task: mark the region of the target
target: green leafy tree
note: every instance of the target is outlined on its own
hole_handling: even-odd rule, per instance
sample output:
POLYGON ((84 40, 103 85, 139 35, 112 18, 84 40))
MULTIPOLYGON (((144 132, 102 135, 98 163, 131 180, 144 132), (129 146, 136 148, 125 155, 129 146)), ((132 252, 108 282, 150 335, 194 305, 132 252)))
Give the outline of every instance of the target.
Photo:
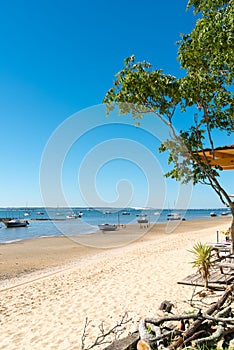
MULTIPOLYGON (((231 209, 232 217, 234 218, 234 203, 221 183, 220 178, 222 171, 220 166, 211 164, 204 151, 208 147, 212 150, 213 156, 215 147, 214 134, 220 133, 230 136, 234 130, 234 36, 234 5, 233 0, 190 0, 187 8, 193 6, 194 13, 200 15, 191 33, 182 36, 178 44, 178 58, 185 74, 180 79, 168 74, 164 74, 162 70, 154 70, 149 62, 135 62, 135 56, 128 57, 124 62, 124 68, 117 73, 114 85, 107 93, 104 99, 108 113, 117 104, 121 113, 131 113, 136 121, 147 113, 152 113, 170 128, 172 139, 168 140, 161 145, 160 151, 169 151, 168 161, 174 167, 165 175, 185 183, 192 180, 194 184, 201 183, 211 186, 219 197, 222 203, 231 209), (183 112, 186 119, 186 125, 191 124, 186 130, 175 131, 175 119, 179 114, 175 113, 178 109, 183 112), (191 109, 194 113, 191 119, 191 109)), ((231 226, 232 245, 234 250, 234 220, 233 218, 231 226)))
POLYGON ((200 275, 204 281, 204 286, 207 290, 208 286, 208 281, 210 274, 210 270, 211 268, 214 264, 212 247, 206 245, 199 242, 199 243, 195 244, 193 248, 193 249, 189 251, 194 255, 195 260, 191 262, 193 265, 193 267, 197 268, 197 270, 200 275))

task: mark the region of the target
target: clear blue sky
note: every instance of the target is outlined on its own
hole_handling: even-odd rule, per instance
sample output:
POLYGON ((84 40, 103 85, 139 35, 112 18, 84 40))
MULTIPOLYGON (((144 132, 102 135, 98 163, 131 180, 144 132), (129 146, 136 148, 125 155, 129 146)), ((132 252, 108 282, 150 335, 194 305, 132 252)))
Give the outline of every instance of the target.
MULTIPOLYGON (((0 185, 0 206, 39 206, 43 204, 39 182, 41 159, 44 150, 54 131, 73 114, 101 103, 107 90, 112 86, 114 74, 122 68, 124 58, 134 53, 137 60, 146 60, 151 62, 155 68, 162 68, 166 72, 177 76, 181 74, 176 56, 177 48, 175 44, 181 33, 189 33, 194 26, 195 20, 192 11, 185 12, 187 1, 143 1, 135 0, 112 2, 106 0, 94 1, 65 1, 43 0, 39 2, 10 0, 1 4, 0 18, 1 42, 0 70, 1 160, 0 185)), ((79 170, 84 159, 93 149, 102 151, 101 146, 103 142, 122 138, 140 143, 155 156, 157 143, 146 133, 128 125, 109 126, 105 126, 86 133, 80 140, 76 140, 64 159, 61 177, 65 196, 70 205, 78 206, 89 205, 88 201, 97 206, 101 201, 95 201, 95 197, 84 200, 81 193, 89 188, 84 179, 88 179, 89 175, 83 177, 83 189, 79 187, 79 170)), ((106 148, 114 152, 107 156, 108 162, 102 159, 103 165, 97 171, 96 190, 106 203, 116 203, 116 187, 119 181, 125 179, 129 182, 125 190, 124 183, 121 191, 132 198, 125 203, 134 206, 146 205, 148 175, 140 165, 135 163, 134 152, 125 159, 123 154, 115 154, 116 144, 109 143, 106 148), (109 160, 113 153, 116 160, 109 160)), ((211 190, 199 186, 193 190, 190 207, 219 207, 220 203, 211 190)), ((155 197, 164 196, 164 200, 160 199, 160 205, 174 205, 178 192, 178 184, 169 180, 161 190, 160 181, 155 175, 155 197)), ((64 203, 54 189, 50 204, 57 205, 64 203)), ((165 166, 166 160, 160 156, 157 171, 165 166)), ((229 187, 231 172, 225 172, 224 181, 229 187)), ((106 117, 103 112, 98 122, 106 117)), ((84 121, 85 111, 79 120, 84 121)), ((138 159, 142 156, 139 148, 138 159)), ((155 199, 155 207, 159 203, 155 199)))

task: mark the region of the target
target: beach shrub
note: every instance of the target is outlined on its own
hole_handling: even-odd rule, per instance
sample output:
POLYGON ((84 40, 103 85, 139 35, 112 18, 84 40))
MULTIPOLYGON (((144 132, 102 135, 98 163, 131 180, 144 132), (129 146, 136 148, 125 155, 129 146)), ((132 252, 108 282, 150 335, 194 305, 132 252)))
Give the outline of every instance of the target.
POLYGON ((211 246, 208 246, 199 242, 194 245, 192 250, 189 251, 194 255, 195 260, 192 261, 193 267, 197 269, 198 272, 204 281, 204 286, 207 290, 208 288, 208 281, 210 274, 210 270, 214 264, 214 254, 211 246))
POLYGON ((230 228, 227 228, 229 229, 219 232, 224 235, 225 235, 226 240, 229 241, 230 239, 230 228))

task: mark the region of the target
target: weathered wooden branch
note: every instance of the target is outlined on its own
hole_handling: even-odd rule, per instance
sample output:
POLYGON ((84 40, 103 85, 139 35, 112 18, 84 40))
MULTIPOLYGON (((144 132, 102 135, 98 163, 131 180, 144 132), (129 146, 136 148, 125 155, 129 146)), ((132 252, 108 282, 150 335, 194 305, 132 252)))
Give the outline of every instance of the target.
MULTIPOLYGON (((163 338, 160 339, 156 341, 157 349, 163 349, 164 347, 163 338)), ((159 336, 159 338, 162 334, 162 331, 160 327, 155 326, 154 329, 155 334, 159 336)))
POLYGON ((217 322, 227 323, 234 324, 234 318, 223 318, 213 317, 206 314, 202 315, 205 317, 203 318, 219 323, 217 322))
POLYGON ((206 334, 205 330, 201 330, 195 333, 189 338, 188 338, 184 341, 184 345, 185 345, 189 344, 192 340, 199 338, 202 334, 203 336, 205 332, 206 334))
POLYGON ((110 334, 115 334, 115 335, 119 332, 121 332, 123 325, 124 325, 131 321, 132 320, 128 318, 128 313, 126 312, 121 318, 119 322, 117 322, 117 324, 108 330, 106 331, 105 331, 102 323, 99 327, 101 334, 97 336, 97 337, 94 342, 94 343, 89 346, 85 347, 85 339, 87 335, 86 330, 87 332, 87 328, 90 323, 86 317, 86 320, 82 337, 82 341, 81 348, 83 350, 89 350, 97 346, 105 344, 110 344, 111 342, 112 341, 108 341, 107 338, 110 334))
POLYGON ((157 326, 158 326, 163 323, 169 321, 178 321, 182 320, 197 319, 199 316, 199 314, 193 314, 187 315, 182 314, 184 315, 177 315, 167 316, 160 318, 146 318, 145 321, 147 323, 153 324, 157 326))
MULTIPOLYGON (((230 317, 221 317, 226 316, 231 313, 231 307, 229 306, 222 310, 218 312, 215 316, 211 316, 215 311, 220 309, 232 293, 234 286, 229 286, 219 300, 208 308, 208 309, 204 314, 200 310, 197 314, 185 315, 172 315, 164 317, 158 318, 147 318, 141 321, 139 330, 143 327, 141 334, 142 334, 141 339, 147 340, 148 344, 154 344, 158 341, 165 337, 161 330, 159 326, 165 322, 172 321, 188 321, 192 318, 194 320, 193 324, 186 329, 179 338, 175 339, 168 347, 169 350, 176 349, 183 344, 181 343, 188 344, 192 341, 196 343, 197 340, 200 345, 200 342, 196 339, 206 332, 204 329, 197 332, 197 330, 202 324, 206 320, 216 324, 220 323, 229 324, 234 324, 234 319, 230 317), (155 337, 149 334, 147 326, 148 324, 153 331, 155 332, 155 337)), ((223 333, 225 331, 223 326, 219 324, 218 330, 211 336, 202 338, 201 345, 203 342, 212 343, 219 339, 219 338, 223 333)))
POLYGON ((164 346, 163 338, 169 338, 176 334, 181 334, 181 331, 175 330, 174 329, 169 331, 165 330, 166 329, 161 329, 159 325, 155 325, 146 321, 146 320, 141 319, 139 323, 138 330, 139 330, 140 340, 138 341, 137 348, 138 350, 142 350, 151 349, 151 345, 155 345, 156 344, 158 350, 168 350, 164 346), (154 334, 150 334, 149 331, 148 327, 149 325, 150 329, 154 334))
MULTIPOLYGON (((169 350, 173 350, 179 347, 186 339, 191 337, 201 325, 204 320, 204 316, 202 316, 193 322, 193 323, 189 328, 189 329, 184 332, 182 336, 175 340, 168 348, 169 350)), ((214 311, 219 310, 225 302, 230 295, 232 294, 234 287, 234 285, 230 285, 226 290, 219 300, 215 303, 206 311, 206 315, 212 315, 214 311)))
POLYGON ((230 314, 231 314, 232 310, 232 308, 229 304, 227 307, 220 311, 214 316, 218 318, 221 317, 226 316, 230 314))
POLYGON ((83 333, 81 339, 81 349, 83 350, 85 345, 84 346, 85 340, 85 339, 87 335, 86 331, 88 326, 91 322, 92 321, 88 320, 87 316, 85 320, 85 325, 83 331, 83 333))
POLYGON ((181 333, 181 331, 176 330, 173 330, 169 331, 165 331, 161 334, 157 336, 156 336, 153 338, 151 338, 150 343, 154 344, 155 343, 160 340, 166 338, 172 338, 173 336, 180 335, 181 333))
MULTIPOLYGON (((140 320, 138 328, 138 343, 136 337, 137 346, 137 350, 150 350, 154 349, 163 350, 193 349, 194 347, 203 345, 210 346, 222 339, 227 344, 233 336, 234 332, 233 303, 233 296, 234 284, 226 289, 223 295, 206 310, 204 311, 200 310, 195 314, 191 314, 173 315, 155 318, 147 318, 140 320), (179 322, 169 322, 171 321, 181 321, 179 322), (192 322, 190 326, 189 322, 192 322)), ((126 350, 128 347, 119 346, 119 341, 111 344, 106 350, 126 350)), ((87 350, 99 344, 100 339, 105 344, 105 340, 99 336, 91 347, 82 350, 87 350)), ((111 333, 111 330, 106 332, 102 328, 100 333, 105 337, 111 333)))
POLYGON ((109 345, 102 350, 122 350, 131 349, 135 349, 138 341, 139 339, 139 333, 137 332, 135 332, 122 339, 119 339, 113 342, 109 345))
POLYGON ((146 320, 142 319, 139 322, 138 329, 140 337, 140 339, 146 341, 146 342, 150 342, 151 339, 156 338, 151 334, 149 332, 146 324, 146 320))
POLYGON ((217 328, 217 330, 211 335, 207 337, 197 339, 193 341, 192 342, 192 346, 194 346, 199 345, 206 344, 206 346, 212 346, 215 342, 220 340, 222 338, 224 331, 224 327, 221 325, 220 324, 217 328))
POLYGON ((233 327, 226 329, 224 333, 224 337, 225 336, 229 334, 234 333, 234 327, 233 327))

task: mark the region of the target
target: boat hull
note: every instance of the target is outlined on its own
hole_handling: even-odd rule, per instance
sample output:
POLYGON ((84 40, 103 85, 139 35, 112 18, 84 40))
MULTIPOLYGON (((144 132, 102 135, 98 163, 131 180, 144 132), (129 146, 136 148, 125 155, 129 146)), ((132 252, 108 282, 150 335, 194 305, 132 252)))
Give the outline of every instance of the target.
POLYGON ((140 219, 139 218, 138 223, 143 224, 144 223, 148 223, 148 219, 140 219))
POLYGON ((67 218, 65 219, 76 219, 80 217, 77 215, 69 215, 65 217, 67 218))
POLYGON ((167 220, 173 221, 174 220, 181 220, 181 216, 179 214, 175 213, 169 213, 167 216, 167 220))
POLYGON ((181 220, 181 217, 177 216, 179 217, 171 217, 167 218, 168 221, 181 220))
POLYGON ((29 224, 29 222, 25 220, 5 220, 3 221, 7 228, 12 228, 23 227, 27 227, 29 224))
POLYGON ((98 225, 99 229, 103 231, 115 231, 117 229, 117 225, 105 224, 100 224, 102 225, 98 225))

